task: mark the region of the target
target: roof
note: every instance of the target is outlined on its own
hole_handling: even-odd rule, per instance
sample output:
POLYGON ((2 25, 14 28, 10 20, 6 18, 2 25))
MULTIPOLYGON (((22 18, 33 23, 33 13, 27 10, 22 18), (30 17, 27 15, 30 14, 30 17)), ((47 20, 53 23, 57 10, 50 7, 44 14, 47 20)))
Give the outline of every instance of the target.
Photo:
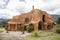
POLYGON ((20 24, 20 22, 12 22, 10 21, 7 23, 12 24, 20 24))
POLYGON ((33 24, 38 22, 41 21, 42 21, 42 15, 44 14, 48 16, 48 18, 51 18, 50 14, 49 16, 47 12, 37 9, 32 8, 34 9, 29 12, 25 13, 24 13, 20 15, 15 16, 7 23, 13 24, 20 23, 28 25, 28 24, 33 23, 33 24), (29 23, 25 23, 25 18, 29 18, 30 22, 29 23))

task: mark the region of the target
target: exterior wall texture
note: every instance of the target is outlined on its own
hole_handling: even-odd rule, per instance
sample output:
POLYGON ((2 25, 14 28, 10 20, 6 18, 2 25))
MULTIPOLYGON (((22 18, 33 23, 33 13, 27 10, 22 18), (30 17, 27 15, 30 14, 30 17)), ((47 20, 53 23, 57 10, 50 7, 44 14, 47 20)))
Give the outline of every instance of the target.
POLYGON ((13 31, 17 31, 19 27, 20 23, 22 26, 24 30, 24 27, 29 25, 32 24, 34 25, 34 30, 40 30, 38 29, 39 23, 40 21, 40 25, 42 30, 46 30, 50 29, 55 28, 56 24, 53 20, 51 16, 45 11, 39 10, 40 9, 35 9, 33 8, 30 12, 21 14, 21 15, 14 16, 8 23, 9 24, 8 29, 8 30, 13 31), (44 18, 43 16, 44 14, 44 18), (50 25, 50 26, 49 27, 49 25, 50 25), (52 26, 51 27, 51 25, 52 25, 52 26))

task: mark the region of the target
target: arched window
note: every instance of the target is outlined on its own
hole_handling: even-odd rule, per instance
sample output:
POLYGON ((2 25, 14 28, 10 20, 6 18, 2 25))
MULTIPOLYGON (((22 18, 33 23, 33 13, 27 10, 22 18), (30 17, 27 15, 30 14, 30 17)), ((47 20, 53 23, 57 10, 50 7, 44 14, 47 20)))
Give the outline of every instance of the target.
POLYGON ((25 21, 27 23, 29 23, 29 18, 26 18, 25 21))
POLYGON ((45 15, 43 15, 42 18, 43 22, 45 22, 45 15))

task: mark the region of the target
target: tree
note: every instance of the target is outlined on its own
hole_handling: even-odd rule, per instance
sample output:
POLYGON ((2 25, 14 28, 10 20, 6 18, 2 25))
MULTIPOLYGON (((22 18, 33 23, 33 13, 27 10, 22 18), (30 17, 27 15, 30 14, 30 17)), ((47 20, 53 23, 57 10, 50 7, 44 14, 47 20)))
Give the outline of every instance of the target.
POLYGON ((1 22, 0 25, 1 28, 6 28, 8 25, 8 23, 6 22, 1 22))

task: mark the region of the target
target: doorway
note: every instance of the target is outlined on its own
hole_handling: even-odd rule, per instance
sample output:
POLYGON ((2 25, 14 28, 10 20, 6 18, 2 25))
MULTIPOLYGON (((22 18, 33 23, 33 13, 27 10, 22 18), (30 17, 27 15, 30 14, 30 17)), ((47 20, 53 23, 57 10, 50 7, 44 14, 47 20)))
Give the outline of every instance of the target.
POLYGON ((41 27, 42 23, 40 21, 38 24, 38 30, 42 30, 42 25, 41 27))
POLYGON ((16 27, 15 29, 15 24, 10 24, 10 29, 11 31, 15 31, 16 27))
POLYGON ((26 27, 28 26, 24 26, 24 30, 26 31, 27 30, 26 27))

